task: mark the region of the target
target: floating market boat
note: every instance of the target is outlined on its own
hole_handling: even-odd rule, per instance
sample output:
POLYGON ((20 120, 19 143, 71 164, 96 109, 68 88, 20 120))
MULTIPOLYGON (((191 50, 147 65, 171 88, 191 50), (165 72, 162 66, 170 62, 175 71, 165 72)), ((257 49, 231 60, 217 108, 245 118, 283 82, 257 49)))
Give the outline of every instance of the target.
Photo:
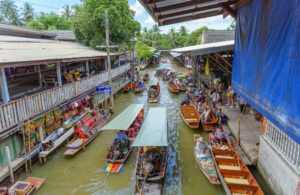
POLYGON ((132 91, 135 87, 136 84, 133 82, 131 81, 129 82, 123 86, 123 91, 126 92, 132 91))
POLYGON ((199 112, 198 114, 196 107, 192 105, 182 105, 184 106, 180 106, 180 111, 182 118, 184 121, 190 128, 195 129, 199 127, 200 119, 199 112))
POLYGON ((139 81, 138 84, 135 85, 134 92, 136 93, 143 92, 145 89, 145 84, 141 81, 139 81))
POLYGON ((108 153, 106 157, 106 164, 104 170, 105 172, 114 173, 119 173, 122 169, 125 163, 134 149, 131 146, 132 143, 139 131, 144 117, 144 113, 143 104, 131 104, 122 112, 111 121, 102 128, 101 130, 105 131, 109 130, 118 131, 111 145, 108 150, 108 153))
POLYGON ((150 78, 149 74, 146 73, 143 77, 143 81, 146 82, 147 82, 151 79, 150 78))
POLYGON ((66 156, 72 156, 74 155, 82 149, 83 151, 87 145, 91 142, 100 134, 101 130, 101 129, 104 125, 109 119, 110 115, 102 114, 95 110, 94 110, 85 116, 79 121, 74 125, 74 131, 76 135, 74 139, 72 140, 66 145, 67 149, 64 154, 66 156))
MULTIPOLYGON (((220 183, 214 161, 211 155, 211 150, 209 149, 205 152, 207 153, 200 152, 200 151, 196 149, 196 143, 197 139, 201 137, 200 134, 194 134, 194 158, 196 163, 199 168, 207 178, 212 184, 220 184, 220 183)), ((208 143, 204 142, 202 143, 206 144, 207 148, 210 148, 210 146, 208 143)))
POLYGON ((213 112, 210 112, 209 121, 211 122, 204 122, 202 118, 201 120, 201 124, 204 131, 214 131, 216 127, 218 124, 218 120, 216 116, 213 112))
POLYGON ((148 92, 148 102, 151 103, 157 103, 159 101, 160 97, 160 85, 158 81, 156 85, 150 85, 148 92))
POLYGON ((23 181, 18 181, 12 186, 11 186, 9 190, 10 192, 4 194, 13 194, 13 192, 18 195, 31 195, 38 191, 38 189, 42 186, 45 181, 45 179, 41 178, 32 177, 28 177, 23 181))
POLYGON ((231 146, 231 145, 228 139, 227 144, 221 146, 217 146, 211 138, 213 137, 210 134, 212 153, 219 177, 227 195, 234 195, 238 194, 249 195, 265 195, 252 174, 245 163, 241 159, 235 148, 231 146))
POLYGON ((179 93, 179 86, 177 85, 172 81, 171 80, 168 84, 168 86, 169 90, 173 92, 174 93, 179 93))
POLYGON ((139 147, 138 156, 136 164, 136 170, 135 175, 136 179, 135 194, 142 194, 146 195, 155 194, 162 194, 163 186, 163 182, 165 177, 165 173, 167 165, 168 150, 167 129, 167 119, 166 108, 157 107, 155 108, 150 108, 148 113, 142 126, 140 132, 134 141, 132 145, 134 147, 139 147), (159 123, 156 121, 160 121, 159 123))

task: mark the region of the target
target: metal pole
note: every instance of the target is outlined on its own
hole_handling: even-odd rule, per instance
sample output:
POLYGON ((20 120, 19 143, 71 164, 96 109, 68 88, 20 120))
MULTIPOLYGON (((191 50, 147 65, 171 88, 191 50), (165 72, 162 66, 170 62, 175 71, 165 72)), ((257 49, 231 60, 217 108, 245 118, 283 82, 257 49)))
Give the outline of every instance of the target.
POLYGON ((14 178, 12 164, 10 154, 10 150, 8 146, 5 146, 6 157, 8 165, 9 175, 10 173, 10 179, 11 183, 14 183, 14 178))
POLYGON ((61 70, 60 65, 58 62, 56 65, 57 76, 58 86, 62 86, 62 81, 61 70))
MULTIPOLYGON (((106 41, 107 57, 108 74, 108 81, 110 86, 112 90, 112 80, 111 63, 110 55, 109 38, 109 24, 108 13, 106 9, 105 11, 105 23, 106 37, 106 41)), ((110 96, 110 109, 113 113, 114 107, 114 102, 113 95, 113 91, 112 92, 110 96)))
POLYGON ((10 100, 8 87, 7 82, 5 71, 5 69, 4 68, 0 68, 0 85, 1 93, 3 101, 4 104, 8 103, 10 100))
POLYGON ((86 68, 87 75, 89 76, 89 61, 87 60, 85 65, 86 65, 85 69, 86 68))

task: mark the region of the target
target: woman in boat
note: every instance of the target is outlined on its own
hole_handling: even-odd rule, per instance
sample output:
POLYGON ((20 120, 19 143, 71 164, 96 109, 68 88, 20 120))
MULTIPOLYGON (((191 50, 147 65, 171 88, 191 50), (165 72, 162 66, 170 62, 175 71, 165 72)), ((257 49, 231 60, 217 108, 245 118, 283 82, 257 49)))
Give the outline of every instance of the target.
POLYGON ((217 146, 221 146, 227 143, 228 138, 228 134, 225 132, 221 126, 218 126, 210 136, 212 143, 213 144, 217 144, 217 146))
POLYGON ((211 111, 207 105, 204 110, 200 116, 201 120, 201 121, 206 122, 210 122, 209 119, 210 121, 210 117, 211 111))

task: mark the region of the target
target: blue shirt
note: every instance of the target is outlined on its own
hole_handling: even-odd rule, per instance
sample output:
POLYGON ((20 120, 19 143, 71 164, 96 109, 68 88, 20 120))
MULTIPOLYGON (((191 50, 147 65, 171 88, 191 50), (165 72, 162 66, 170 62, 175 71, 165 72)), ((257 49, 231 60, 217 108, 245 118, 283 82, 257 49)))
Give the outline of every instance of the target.
POLYGON ((183 97, 183 101, 190 101, 191 99, 192 98, 188 95, 186 95, 183 97))

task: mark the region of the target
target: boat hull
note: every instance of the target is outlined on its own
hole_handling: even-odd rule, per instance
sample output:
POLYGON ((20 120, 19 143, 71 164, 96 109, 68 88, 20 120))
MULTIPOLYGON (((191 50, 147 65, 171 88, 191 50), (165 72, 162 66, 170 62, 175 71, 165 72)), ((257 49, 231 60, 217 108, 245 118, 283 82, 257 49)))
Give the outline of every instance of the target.
POLYGON ((180 113, 183 120, 186 124, 188 126, 193 129, 195 129, 199 128, 200 118, 199 114, 194 106, 189 105, 183 105, 185 106, 180 106, 180 113))

